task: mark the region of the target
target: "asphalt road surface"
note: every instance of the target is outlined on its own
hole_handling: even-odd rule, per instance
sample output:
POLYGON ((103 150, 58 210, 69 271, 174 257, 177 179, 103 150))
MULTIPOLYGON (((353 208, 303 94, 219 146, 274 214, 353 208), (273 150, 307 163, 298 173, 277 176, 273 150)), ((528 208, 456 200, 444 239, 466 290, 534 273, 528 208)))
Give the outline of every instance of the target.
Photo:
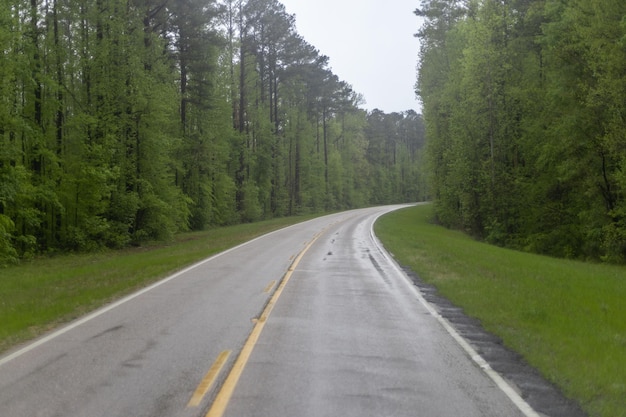
POLYGON ((266 417, 333 416, 517 417, 538 415, 441 317, 378 244, 371 230, 377 216, 401 206, 393 206, 351 211, 323 217, 271 233, 202 262, 0 358, 0 417, 53 417, 261 416, 266 417))

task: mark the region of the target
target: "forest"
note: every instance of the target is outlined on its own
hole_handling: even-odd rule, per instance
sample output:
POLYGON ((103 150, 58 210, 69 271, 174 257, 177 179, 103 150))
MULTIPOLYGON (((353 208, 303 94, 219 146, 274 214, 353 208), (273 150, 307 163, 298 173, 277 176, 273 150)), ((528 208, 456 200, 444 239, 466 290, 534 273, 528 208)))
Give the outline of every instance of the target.
POLYGON ((424 141, 424 126, 421 116, 411 109, 400 113, 362 110, 363 98, 330 70, 329 59, 297 34, 295 18, 276 0, 0 0, 0 249, 0 265, 43 254, 118 248, 171 238, 175 233, 282 216, 361 207, 367 205, 413 201, 423 198, 424 179, 417 169, 424 141))
POLYGON ((621 263, 626 262, 626 2, 619 0, 422 0, 416 13, 424 22, 417 35, 421 41, 417 89, 422 101, 427 138, 426 160, 431 194, 436 201, 437 221, 447 226, 461 229, 494 244, 560 257, 621 263))

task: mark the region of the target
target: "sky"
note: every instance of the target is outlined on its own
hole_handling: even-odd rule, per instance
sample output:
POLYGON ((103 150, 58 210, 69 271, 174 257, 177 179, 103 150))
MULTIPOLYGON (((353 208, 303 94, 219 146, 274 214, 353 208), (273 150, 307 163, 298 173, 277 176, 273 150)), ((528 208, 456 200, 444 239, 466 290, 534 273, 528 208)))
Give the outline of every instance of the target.
POLYGON ((305 40, 330 58, 329 66, 340 79, 352 85, 353 89, 364 96, 366 102, 362 107, 370 111, 376 108, 387 113, 403 111, 413 109, 420 113, 420 105, 415 96, 416 69, 420 42, 412 35, 418 31, 420 22, 413 12, 419 5, 419 0, 278 0, 285 5, 288 14, 296 14, 296 29, 305 40))

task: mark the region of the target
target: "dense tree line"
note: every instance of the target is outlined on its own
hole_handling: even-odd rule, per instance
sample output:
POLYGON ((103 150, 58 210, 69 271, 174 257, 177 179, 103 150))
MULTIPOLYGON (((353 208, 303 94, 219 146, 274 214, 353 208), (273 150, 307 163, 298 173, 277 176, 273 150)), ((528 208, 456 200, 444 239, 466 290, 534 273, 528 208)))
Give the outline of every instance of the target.
POLYGON ((427 152, 432 178, 430 190, 437 201, 436 210, 439 221, 449 226, 461 228, 494 243, 552 255, 622 262, 626 260, 626 76, 626 3, 618 0, 423 0, 416 13, 425 20, 418 35, 422 43, 417 87, 423 101, 425 122, 429 143, 427 152))
POLYGON ((12 0, 0 0, 0 259, 0 264, 38 253, 120 247, 168 237, 177 232, 306 212, 350 208, 369 204, 415 200, 419 197, 418 176, 415 166, 423 140, 422 117, 411 111, 389 114, 360 110, 361 97, 329 70, 328 60, 296 32, 294 19, 277 0, 12 0))

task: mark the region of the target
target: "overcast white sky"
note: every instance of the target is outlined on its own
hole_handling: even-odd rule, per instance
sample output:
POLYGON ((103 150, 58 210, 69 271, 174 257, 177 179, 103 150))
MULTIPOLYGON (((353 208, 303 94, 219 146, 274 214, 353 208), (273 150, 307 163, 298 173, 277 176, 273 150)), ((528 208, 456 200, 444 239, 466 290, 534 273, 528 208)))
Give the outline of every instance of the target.
POLYGON ((414 87, 419 46, 418 40, 412 35, 418 31, 420 22, 413 12, 419 5, 419 0, 279 0, 284 4, 288 13, 296 15, 296 27, 299 34, 323 54, 329 56, 331 69, 340 79, 352 85, 355 91, 362 94, 367 102, 363 107, 369 110, 377 108, 387 113, 403 111, 413 109, 420 112, 419 103, 415 97, 414 87))

